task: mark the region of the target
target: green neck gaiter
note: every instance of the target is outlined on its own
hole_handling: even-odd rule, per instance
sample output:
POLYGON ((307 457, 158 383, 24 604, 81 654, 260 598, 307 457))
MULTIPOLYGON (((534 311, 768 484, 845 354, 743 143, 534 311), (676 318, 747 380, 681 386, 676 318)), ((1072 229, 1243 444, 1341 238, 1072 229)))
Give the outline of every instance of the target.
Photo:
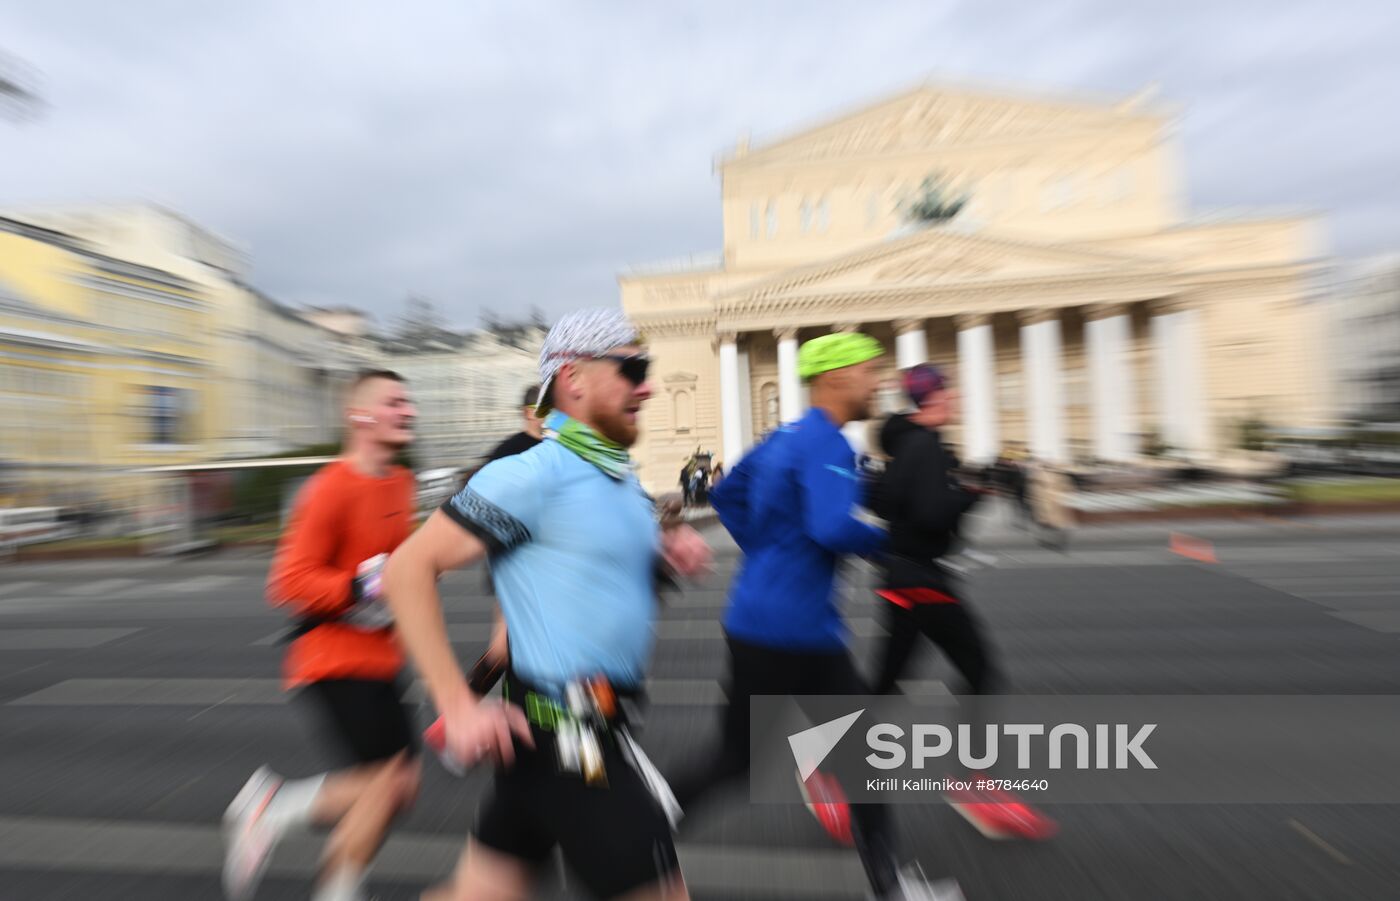
POLYGON ((610 478, 623 481, 632 470, 633 464, 627 448, 608 439, 589 426, 556 410, 549 414, 544 425, 563 446, 599 469, 610 478))

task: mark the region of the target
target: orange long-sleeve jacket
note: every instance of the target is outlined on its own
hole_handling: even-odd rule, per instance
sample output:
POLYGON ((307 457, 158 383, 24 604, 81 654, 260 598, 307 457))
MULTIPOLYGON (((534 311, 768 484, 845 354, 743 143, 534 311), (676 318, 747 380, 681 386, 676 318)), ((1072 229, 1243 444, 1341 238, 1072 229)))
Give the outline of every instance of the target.
MULTIPOLYGON (((295 502, 290 522, 280 540, 267 583, 267 601, 288 611, 296 620, 334 617, 352 604, 352 586, 359 563, 378 554, 391 552, 412 532, 415 482, 412 472, 398 466, 378 479, 358 472, 347 461, 339 460, 323 466, 304 486, 295 502)), ((370 631, 330 622, 316 626, 290 643, 284 661, 284 685, 289 688, 317 681, 344 679, 393 681, 404 667, 404 658, 393 630, 370 631)))

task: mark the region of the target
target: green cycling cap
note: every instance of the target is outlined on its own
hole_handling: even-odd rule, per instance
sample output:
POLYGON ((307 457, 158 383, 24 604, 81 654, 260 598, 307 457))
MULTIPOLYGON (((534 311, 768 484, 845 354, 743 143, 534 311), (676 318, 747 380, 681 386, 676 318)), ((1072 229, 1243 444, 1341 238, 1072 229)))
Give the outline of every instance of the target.
POLYGON ((857 332, 828 334, 808 341, 801 346, 798 356, 798 372, 801 379, 809 379, 822 373, 858 364, 882 356, 884 351, 880 343, 867 335, 857 332))

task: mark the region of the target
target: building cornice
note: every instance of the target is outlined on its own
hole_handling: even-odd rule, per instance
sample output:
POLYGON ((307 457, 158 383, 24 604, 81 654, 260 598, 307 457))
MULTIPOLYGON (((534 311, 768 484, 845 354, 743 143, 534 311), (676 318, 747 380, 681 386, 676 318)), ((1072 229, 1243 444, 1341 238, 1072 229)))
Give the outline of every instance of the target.
MULTIPOLYGON (((932 227, 887 241, 883 241, 839 257, 789 269, 718 295, 716 299, 717 308, 723 310, 745 300, 754 301, 786 293, 894 257, 909 256, 917 260, 919 252, 969 257, 1020 254, 1045 257, 1078 266, 1071 276, 1115 277, 1119 278, 1165 274, 1170 270, 1158 259, 1082 248, 1022 242, 1004 238, 970 234, 932 227)), ((1037 273, 1021 277, 1019 281, 1033 283, 1066 277, 1062 275, 1037 273)), ((1002 275, 981 279, 990 282, 1017 282, 1002 275)), ((954 282, 940 281, 940 285, 954 282)))
POLYGON ((717 319, 713 314, 693 315, 659 314, 633 314, 628 317, 641 333, 644 339, 701 336, 712 337, 716 331, 717 319))
POLYGON ((1296 263, 1259 265, 1193 270, 1180 275, 1183 288, 1196 288, 1220 286, 1240 286, 1277 287, 1286 284, 1303 284, 1323 270, 1324 263, 1318 261, 1307 261, 1296 263))
POLYGON ((1076 307, 1095 302, 1134 302, 1176 293, 1183 289, 1182 282, 1163 273, 1153 277, 1128 277, 1118 274, 1087 275, 1082 273, 1053 278, 1043 276, 1012 280, 1002 279, 931 285, 901 285, 860 290, 790 292, 780 297, 736 302, 718 308, 716 319, 719 326, 744 330, 770 330, 780 325, 821 326, 842 322, 865 322, 949 316, 964 312, 1016 312, 1029 306, 1076 307))

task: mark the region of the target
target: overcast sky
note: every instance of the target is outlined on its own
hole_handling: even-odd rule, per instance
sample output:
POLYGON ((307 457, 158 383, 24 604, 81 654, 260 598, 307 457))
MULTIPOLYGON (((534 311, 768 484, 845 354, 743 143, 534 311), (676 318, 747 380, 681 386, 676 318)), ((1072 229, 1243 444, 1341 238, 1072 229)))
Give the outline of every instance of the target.
POLYGON ((578 306, 617 303, 616 272, 627 265, 719 248, 718 182, 711 161, 746 130, 759 141, 932 78, 1058 92, 1126 96, 1155 80, 1165 100, 1179 106, 1191 205, 1197 209, 1252 207, 1323 212, 1331 251, 1346 258, 1400 248, 1400 3, 1086 2, 756 2, 727 3, 333 2, 0 2, 0 49, 37 69, 48 110, 34 123, 0 125, 0 207, 55 202, 149 199, 171 206, 251 250, 256 285, 288 303, 351 303, 388 318, 409 292, 429 296, 459 325, 474 324, 483 308, 506 313, 536 305, 550 315, 578 306))

